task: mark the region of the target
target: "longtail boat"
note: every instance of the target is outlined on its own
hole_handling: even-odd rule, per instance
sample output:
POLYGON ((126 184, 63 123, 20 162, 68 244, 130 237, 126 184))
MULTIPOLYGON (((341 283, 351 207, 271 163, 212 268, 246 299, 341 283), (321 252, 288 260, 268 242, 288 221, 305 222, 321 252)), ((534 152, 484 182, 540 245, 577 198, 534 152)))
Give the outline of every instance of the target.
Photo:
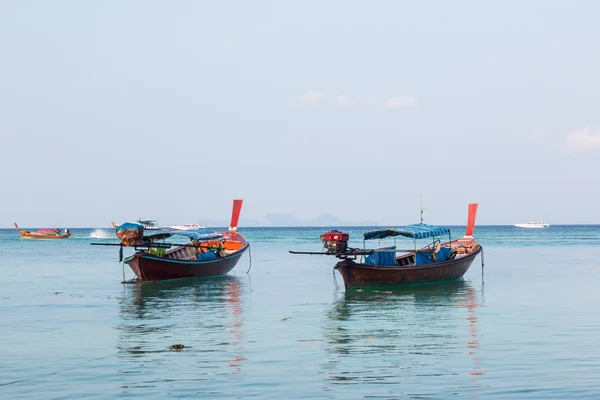
POLYGON ((400 236, 413 239, 414 248, 400 250, 393 246, 370 249, 348 248, 349 234, 337 231, 328 232, 321 236, 324 248, 321 253, 289 251, 294 254, 310 254, 333 255, 341 260, 334 267, 342 276, 346 287, 376 285, 412 284, 451 281, 459 279, 466 273, 474 260, 484 249, 474 238, 473 233, 478 204, 469 204, 468 222, 465 235, 457 240, 452 240, 449 227, 430 225, 421 223, 371 231, 363 233, 363 240, 377 240, 393 237, 400 236), (417 250, 417 239, 426 239, 432 237, 432 243, 417 250), (448 234, 449 241, 442 243, 438 237, 448 234), (398 251, 406 254, 397 256, 398 251))
POLYGON ((32 231, 20 229, 16 223, 13 224, 23 239, 24 238, 47 239, 66 239, 70 238, 71 234, 69 229, 65 229, 63 234, 61 234, 59 229, 39 229, 36 231, 32 231))
MULTIPOLYGON (((205 228, 184 230, 167 228, 145 232, 144 225, 133 223, 125 223, 115 227, 117 236, 121 240, 120 247, 120 260, 129 266, 140 281, 156 281, 172 279, 219 276, 227 274, 235 267, 243 253, 248 249, 249 245, 246 239, 237 231, 237 227, 242 205, 242 200, 234 200, 231 222, 228 231, 219 233, 205 228), (185 238, 189 243, 165 243, 164 240, 173 237, 185 238), (136 252, 132 255, 123 259, 123 247, 134 247, 136 252)), ((92 245, 116 245, 111 243, 92 243, 92 245)))

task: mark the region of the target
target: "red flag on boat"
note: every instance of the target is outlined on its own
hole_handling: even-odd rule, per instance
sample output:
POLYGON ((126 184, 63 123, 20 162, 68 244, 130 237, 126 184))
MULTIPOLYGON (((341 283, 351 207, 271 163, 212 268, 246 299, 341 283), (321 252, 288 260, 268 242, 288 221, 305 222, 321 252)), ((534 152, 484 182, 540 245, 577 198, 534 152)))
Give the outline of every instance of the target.
POLYGON ((475 222, 477 211, 478 205, 477 203, 473 203, 468 205, 468 220, 466 232, 465 236, 470 237, 474 236, 473 235, 475 222))
POLYGON ((241 211, 243 200, 238 199, 233 201, 233 205, 232 216, 229 229, 229 232, 237 232, 237 229, 239 218, 241 211))

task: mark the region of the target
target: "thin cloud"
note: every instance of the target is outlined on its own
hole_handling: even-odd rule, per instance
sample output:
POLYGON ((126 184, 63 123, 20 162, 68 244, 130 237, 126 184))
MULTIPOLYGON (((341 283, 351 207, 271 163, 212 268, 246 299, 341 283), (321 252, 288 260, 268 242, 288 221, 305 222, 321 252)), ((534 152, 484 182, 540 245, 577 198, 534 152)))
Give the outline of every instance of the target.
POLYGON ((412 107, 417 105, 417 100, 415 97, 407 96, 395 96, 397 97, 392 97, 387 99, 385 103, 385 107, 390 108, 412 107))
POLYGON ((574 152, 580 152, 600 150, 600 131, 593 132, 589 126, 576 130, 570 132, 563 143, 563 147, 567 150, 574 152))
POLYGON ((300 95, 299 101, 301 105, 308 107, 312 107, 325 103, 325 96, 321 93, 317 91, 312 91, 306 93, 301 96, 300 95))
POLYGON ((356 96, 338 95, 335 99, 335 103, 339 106, 343 107, 354 106, 362 106, 367 105, 369 104, 369 100, 365 97, 361 96, 356 96))
POLYGON ((310 91, 300 96, 299 102, 302 106, 309 107, 313 107, 327 105, 332 105, 340 107, 368 107, 373 106, 379 108, 394 108, 413 107, 417 105, 417 100, 415 97, 407 96, 397 96, 389 98, 383 102, 363 95, 349 95, 341 94, 333 96, 328 96, 318 91, 310 91))

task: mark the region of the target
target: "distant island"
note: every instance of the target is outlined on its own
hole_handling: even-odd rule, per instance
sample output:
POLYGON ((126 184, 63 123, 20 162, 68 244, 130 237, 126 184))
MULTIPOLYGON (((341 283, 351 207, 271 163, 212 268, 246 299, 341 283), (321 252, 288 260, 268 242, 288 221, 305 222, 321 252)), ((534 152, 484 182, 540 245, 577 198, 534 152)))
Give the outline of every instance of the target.
MULTIPOLYGON (((273 213, 265 215, 264 220, 248 219, 240 216, 239 227, 284 227, 329 226, 379 226, 378 222, 370 220, 354 221, 345 221, 331 214, 324 214, 316 218, 308 219, 301 219, 291 214, 280 214, 273 213)), ((230 223, 229 219, 203 219, 200 223, 205 226, 210 227, 226 227, 230 223)))

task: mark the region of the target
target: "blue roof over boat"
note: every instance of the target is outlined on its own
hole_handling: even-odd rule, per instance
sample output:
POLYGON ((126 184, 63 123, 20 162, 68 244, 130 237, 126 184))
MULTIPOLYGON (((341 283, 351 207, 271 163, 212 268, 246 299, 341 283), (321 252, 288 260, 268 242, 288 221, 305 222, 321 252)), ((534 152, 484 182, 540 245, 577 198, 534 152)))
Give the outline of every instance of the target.
POLYGON ((449 233, 449 229, 447 227, 424 224, 413 224, 411 225, 401 226, 365 232, 363 236, 365 240, 380 239, 396 236, 402 236, 416 239, 420 239, 443 235, 449 233))
MULTIPOLYGON (((204 240, 217 239, 223 237, 222 233, 217 233, 205 228, 201 228, 190 230, 183 230, 167 228, 163 228, 158 230, 145 230, 143 238, 153 240, 161 240, 175 235, 184 236, 193 239, 204 240)), ((143 224, 127 222, 116 227, 117 232, 118 231, 129 229, 136 229, 143 228, 143 224)))
POLYGON ((167 238, 175 235, 184 236, 193 239, 202 240, 206 240, 222 238, 223 234, 212 231, 206 228, 195 229, 191 230, 186 230, 170 229, 166 229, 154 230, 145 232, 144 237, 153 240, 159 240, 167 238))

